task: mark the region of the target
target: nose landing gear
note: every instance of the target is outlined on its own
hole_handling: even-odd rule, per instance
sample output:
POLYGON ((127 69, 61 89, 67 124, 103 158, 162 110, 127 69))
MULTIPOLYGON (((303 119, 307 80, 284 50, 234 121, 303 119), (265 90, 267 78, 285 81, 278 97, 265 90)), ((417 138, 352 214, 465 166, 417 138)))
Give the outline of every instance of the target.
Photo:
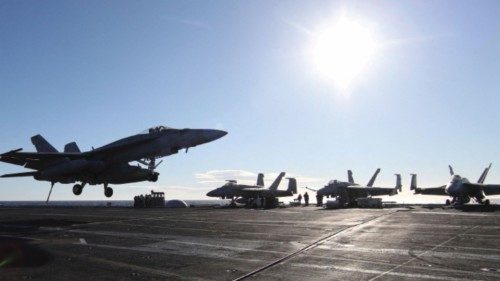
POLYGON ((80 195, 82 192, 85 185, 85 183, 81 183, 83 184, 75 184, 73 187, 73 191, 74 195, 80 195))
POLYGON ((104 185, 104 195, 109 198, 110 197, 113 195, 113 190, 110 186, 109 188, 107 183, 105 184, 104 185))

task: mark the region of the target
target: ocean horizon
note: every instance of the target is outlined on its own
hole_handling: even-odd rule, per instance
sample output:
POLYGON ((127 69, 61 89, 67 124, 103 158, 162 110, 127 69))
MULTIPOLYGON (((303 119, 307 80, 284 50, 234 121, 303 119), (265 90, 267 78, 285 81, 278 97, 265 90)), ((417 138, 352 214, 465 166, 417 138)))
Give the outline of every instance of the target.
MULTIPOLYGON (((33 201, 0 201, 0 207, 39 207, 43 206, 52 207, 133 207, 134 203, 134 200, 56 200, 47 202, 42 200, 37 200, 33 201)), ((229 200, 181 200, 187 203, 187 205, 194 207, 195 206, 223 206, 228 204, 229 200)), ((165 200, 166 203, 170 200, 165 200)))

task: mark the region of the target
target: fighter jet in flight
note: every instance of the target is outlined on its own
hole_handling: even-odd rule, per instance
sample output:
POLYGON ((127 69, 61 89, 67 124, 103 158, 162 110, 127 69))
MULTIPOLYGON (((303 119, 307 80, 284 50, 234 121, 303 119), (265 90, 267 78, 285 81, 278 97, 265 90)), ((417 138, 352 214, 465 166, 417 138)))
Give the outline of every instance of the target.
POLYGON ((356 206, 356 199, 374 196, 394 195, 401 191, 402 186, 400 174, 396 174, 396 187, 374 187, 373 185, 380 171, 379 167, 369 181, 366 186, 362 186, 354 182, 351 170, 348 170, 348 182, 333 180, 321 189, 317 190, 311 188, 307 188, 317 192, 317 196, 320 198, 324 196, 329 197, 334 197, 343 205, 356 206))
POLYGON ((281 197, 291 196, 297 193, 297 184, 295 178, 289 178, 289 185, 287 190, 278 190, 278 187, 282 179, 285 175, 285 172, 281 172, 269 188, 263 188, 264 183, 263 180, 263 174, 259 174, 257 185, 250 185, 238 184, 236 180, 227 180, 226 184, 207 193, 206 195, 210 197, 219 197, 223 199, 231 199, 231 205, 237 203, 249 205, 255 202, 255 200, 260 199, 264 201, 262 205, 266 207, 273 207, 278 203, 276 198, 281 197))
POLYGON ((113 196, 113 190, 108 184, 120 184, 144 181, 156 182, 159 175, 155 170, 161 162, 156 164, 156 159, 177 153, 182 149, 187 151, 191 147, 210 142, 225 136, 227 132, 219 130, 207 129, 177 129, 161 126, 157 126, 137 134, 116 141, 102 147, 85 152, 81 152, 75 142, 69 143, 64 147, 64 152, 59 152, 40 135, 34 136, 30 139, 38 152, 21 152, 22 149, 16 149, 0 155, 0 161, 21 166, 35 171, 1 175, 2 178, 32 176, 37 180, 52 182, 47 200, 48 202, 54 184, 58 182, 65 184, 79 182, 72 187, 74 195, 80 195, 86 184, 92 185, 103 184, 105 197, 113 196), (129 165, 133 160, 148 167, 142 167, 138 165, 129 165))
POLYGON ((496 184, 483 184, 491 167, 491 163, 483 172, 476 183, 472 183, 466 178, 454 173, 453 169, 450 165, 449 168, 451 178, 450 182, 446 185, 424 188, 417 187, 417 174, 412 174, 410 190, 414 190, 414 194, 439 195, 452 197, 452 200, 447 199, 445 203, 448 205, 452 204, 455 205, 461 205, 469 203, 471 199, 473 199, 480 204, 489 205, 490 201, 488 199, 484 200, 486 195, 500 195, 500 185, 496 184))

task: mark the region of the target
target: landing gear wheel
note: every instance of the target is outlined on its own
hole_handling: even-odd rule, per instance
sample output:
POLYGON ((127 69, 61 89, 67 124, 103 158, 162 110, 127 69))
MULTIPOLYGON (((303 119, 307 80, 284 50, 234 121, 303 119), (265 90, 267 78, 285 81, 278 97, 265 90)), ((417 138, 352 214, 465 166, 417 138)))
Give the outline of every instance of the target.
POLYGON ((73 191, 74 195, 79 195, 81 194, 83 190, 83 186, 79 184, 75 184, 73 187, 73 191))
POLYGON ((490 201, 491 200, 487 199, 484 201, 484 205, 486 206, 490 206, 490 201))
POLYGON ((110 197, 113 195, 113 189, 110 187, 106 187, 104 191, 105 196, 109 198, 110 197))
POLYGON ((447 204, 447 206, 451 204, 450 200, 448 198, 445 203, 446 206, 447 204))

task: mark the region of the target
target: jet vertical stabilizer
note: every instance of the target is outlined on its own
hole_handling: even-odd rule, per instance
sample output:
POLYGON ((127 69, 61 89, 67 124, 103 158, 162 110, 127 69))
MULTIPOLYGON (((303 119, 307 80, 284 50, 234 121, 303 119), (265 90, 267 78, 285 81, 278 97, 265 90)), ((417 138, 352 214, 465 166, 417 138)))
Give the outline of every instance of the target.
POLYGON ((348 172, 348 181, 353 184, 354 184, 354 182, 353 175, 351 170, 346 171, 348 172))
POLYGON ((263 173, 259 173, 258 176, 257 182, 256 185, 259 186, 264 186, 264 175, 263 173))
POLYGON ((297 194, 297 182, 295 178, 287 178, 289 181, 289 183, 287 191, 291 192, 293 194, 297 194))
POLYGON ((402 187, 401 176, 400 174, 395 174, 396 176, 396 184, 395 188, 400 192, 402 191, 402 187))
POLYGON ((32 143, 36 148, 37 152, 59 152, 55 148, 40 135, 39 134, 34 136, 31 139, 32 143))
POLYGON ((81 152, 79 148, 76 143, 77 142, 73 142, 66 144, 64 148, 64 152, 69 153, 79 153, 81 152))
POLYGON ((487 175, 492 164, 490 163, 488 167, 486 168, 485 169, 481 175, 478 181, 478 183, 479 183, 483 184, 487 175))
POLYGON ((410 190, 416 190, 417 186, 417 175, 415 174, 411 174, 411 181, 410 190))
POLYGON ((367 184, 368 187, 372 187, 381 169, 379 167, 375 172, 371 179, 370 180, 367 184))
POLYGON ((449 167, 449 171, 451 176, 452 176, 454 175, 454 171, 451 165, 447 166, 449 167))
POLYGON ((272 190, 277 190, 278 187, 282 179, 285 175, 285 172, 281 172, 279 175, 272 184, 269 189, 272 190))

